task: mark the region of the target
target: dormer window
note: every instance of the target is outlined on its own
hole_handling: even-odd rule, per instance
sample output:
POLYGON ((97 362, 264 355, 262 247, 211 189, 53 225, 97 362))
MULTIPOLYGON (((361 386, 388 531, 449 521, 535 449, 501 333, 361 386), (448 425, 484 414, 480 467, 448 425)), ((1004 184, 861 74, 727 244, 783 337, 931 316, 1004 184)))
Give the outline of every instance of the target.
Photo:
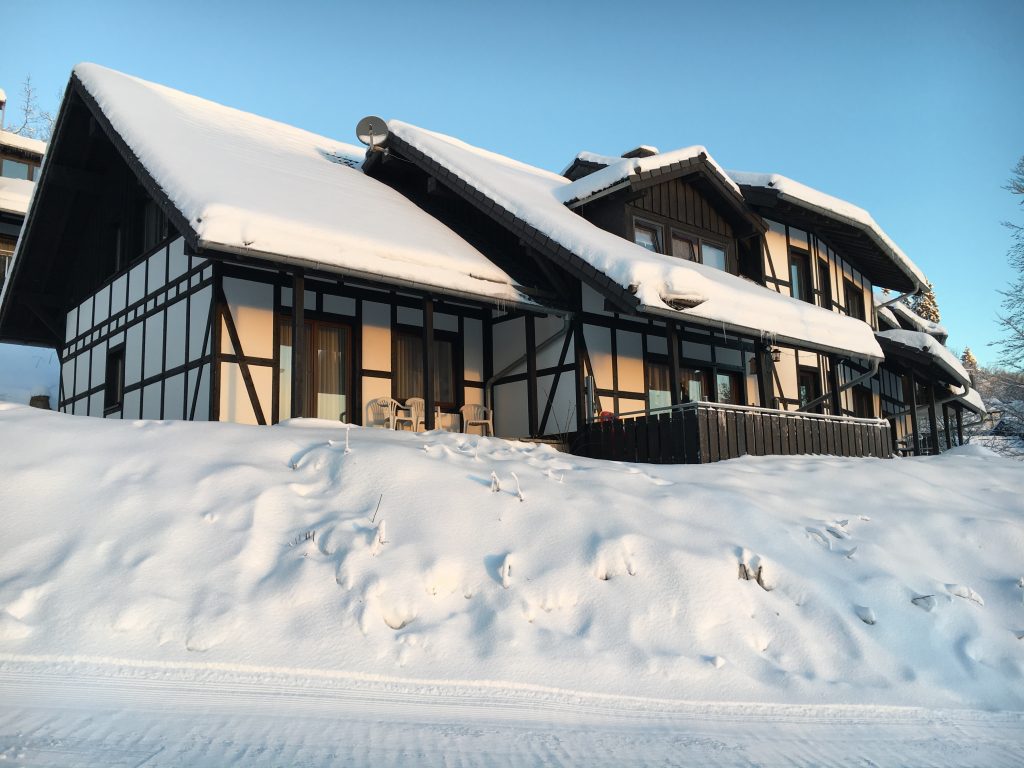
POLYGON ((661 229, 656 225, 638 221, 634 223, 634 242, 650 251, 657 252, 661 252, 661 229))

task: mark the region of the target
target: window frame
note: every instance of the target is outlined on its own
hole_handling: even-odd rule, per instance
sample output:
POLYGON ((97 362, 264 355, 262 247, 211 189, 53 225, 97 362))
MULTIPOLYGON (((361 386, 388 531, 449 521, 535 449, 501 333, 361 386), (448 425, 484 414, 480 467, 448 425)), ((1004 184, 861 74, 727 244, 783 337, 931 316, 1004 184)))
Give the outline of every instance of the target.
POLYGON ((820 299, 820 306, 831 311, 834 303, 831 279, 831 266, 827 257, 822 256, 818 256, 817 260, 818 274, 818 291, 820 299))
POLYGON ((124 407, 126 361, 125 356, 126 342, 115 345, 107 348, 105 363, 104 394, 103 416, 115 413, 124 407), (112 362, 115 366, 114 375, 112 375, 112 362))
POLYGON ((658 253, 665 253, 664 229, 660 224, 638 217, 633 217, 633 243, 638 245, 646 250, 658 253), (645 230, 651 232, 653 244, 655 247, 651 249, 637 241, 637 234, 638 230, 645 230))
POLYGON ((810 252, 795 246, 790 246, 788 256, 790 293, 791 297, 807 303, 815 304, 814 290, 812 282, 810 258, 810 252), (799 276, 798 291, 794 291, 794 268, 799 276))
MULTIPOLYGON (((452 401, 446 401, 435 398, 434 404, 446 412, 452 412, 462 404, 462 369, 460 365, 463 353, 461 342, 458 333, 434 328, 433 335, 433 343, 442 342, 451 344, 451 373, 452 401)), ((393 327, 392 340, 393 353, 392 390, 392 398, 403 403, 410 397, 421 397, 425 399, 425 395, 410 394, 403 396, 398 390, 399 377, 398 370, 400 359, 398 353, 399 335, 415 336, 418 343, 422 344, 423 327, 397 324, 393 327)), ((434 366, 435 386, 439 385, 436 377, 440 369, 434 366)))
POLYGON ((844 278, 844 290, 846 298, 846 308, 848 316, 867 322, 867 308, 864 299, 863 289, 848 278, 844 278), (854 313, 855 306, 859 311, 854 313))
MULTIPOLYGON (((811 395, 806 402, 810 402, 822 396, 821 379, 819 369, 805 366, 800 366, 797 370, 797 398, 801 409, 806 404, 800 396, 800 389, 805 379, 810 379, 811 383, 811 395)), ((816 413, 823 413, 824 402, 818 404, 809 412, 816 413)))

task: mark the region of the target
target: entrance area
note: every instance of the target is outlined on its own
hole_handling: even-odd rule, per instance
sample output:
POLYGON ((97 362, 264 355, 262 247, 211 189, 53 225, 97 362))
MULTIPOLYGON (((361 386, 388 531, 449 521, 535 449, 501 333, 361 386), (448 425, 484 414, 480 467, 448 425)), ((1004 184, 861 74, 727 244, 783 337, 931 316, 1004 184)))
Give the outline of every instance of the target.
POLYGON ((315 320, 305 320, 305 341, 307 366, 306 377, 307 390, 304 400, 304 413, 296 414, 291 413, 292 391, 293 343, 292 322, 290 317, 278 318, 279 347, 279 396, 276 422, 297 416, 349 421, 356 415, 351 413, 352 369, 351 329, 345 324, 315 320))

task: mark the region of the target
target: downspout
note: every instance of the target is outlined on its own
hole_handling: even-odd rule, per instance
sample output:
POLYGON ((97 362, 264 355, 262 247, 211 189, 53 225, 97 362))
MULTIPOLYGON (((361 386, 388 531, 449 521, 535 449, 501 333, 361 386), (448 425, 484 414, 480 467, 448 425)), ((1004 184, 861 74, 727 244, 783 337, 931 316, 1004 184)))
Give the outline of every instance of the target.
POLYGON ((841 386, 833 392, 828 392, 817 398, 798 408, 796 412, 809 412, 810 409, 827 400, 831 397, 849 389, 858 384, 873 377, 878 373, 882 360, 878 359, 872 359, 871 366, 868 372, 860 376, 841 386))
MULTIPOLYGON (((493 389, 496 381, 510 373, 517 368, 525 363, 529 354, 529 349, 528 351, 500 371, 492 375, 485 383, 485 405, 488 409, 492 409, 493 389)), ((540 352, 562 337, 569 331, 573 318, 573 313, 567 313, 563 318, 563 326, 546 339, 536 345, 535 354, 540 352)))

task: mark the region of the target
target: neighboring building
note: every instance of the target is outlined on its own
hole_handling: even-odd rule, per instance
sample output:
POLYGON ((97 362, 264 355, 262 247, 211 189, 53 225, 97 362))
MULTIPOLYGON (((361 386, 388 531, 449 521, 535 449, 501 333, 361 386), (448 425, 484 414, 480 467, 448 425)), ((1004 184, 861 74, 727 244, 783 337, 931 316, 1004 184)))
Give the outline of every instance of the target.
MULTIPOLYGON (((669 447, 671 429, 692 442, 685 459, 704 461, 748 452, 889 455, 892 440, 904 437, 893 409, 906 406, 905 384, 886 382, 872 291, 875 286, 913 293, 925 278, 863 211, 782 178, 725 173, 701 146, 663 153, 643 146, 619 159, 581 153, 562 176, 393 120, 384 147, 370 152, 92 65, 79 65, 72 76, 0 314, 0 339, 57 346, 62 358, 62 411, 118 417, 216 419, 265 424, 300 414, 362 423, 372 398, 423 396, 428 428, 464 404, 491 404, 499 436, 568 439, 582 452, 646 460, 681 460, 669 447)), ((953 379, 932 378, 926 383, 951 394, 953 379)))
POLYGON ((41 162, 46 149, 46 143, 0 129, 0 287, 4 282, 30 201, 35 182, 39 179, 41 162))

